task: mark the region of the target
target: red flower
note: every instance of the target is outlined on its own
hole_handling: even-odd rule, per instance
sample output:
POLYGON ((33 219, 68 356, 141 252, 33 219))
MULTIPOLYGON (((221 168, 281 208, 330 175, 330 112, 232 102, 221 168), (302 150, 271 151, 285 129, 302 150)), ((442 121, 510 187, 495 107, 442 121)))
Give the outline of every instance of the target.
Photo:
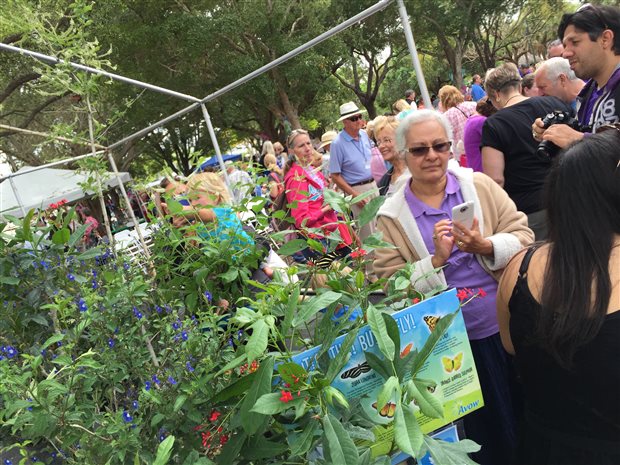
POLYGON ((288 402, 293 400, 293 397, 291 393, 287 391, 282 390, 281 393, 281 398, 280 396, 279 400, 285 403, 289 403, 288 402))
POLYGON ((227 442, 229 438, 229 436, 225 434, 220 437, 220 445, 225 445, 227 442))
POLYGON ((485 289, 480 288, 479 287, 478 292, 479 297, 485 297, 487 295, 486 291, 483 290, 485 289))
POLYGON ((463 288, 464 289, 459 289, 456 294, 458 299, 462 302, 464 300, 468 298, 468 294, 467 290, 463 288))
POLYGON ((417 297, 413 299, 412 302, 414 304, 416 304, 420 302, 421 301, 419 297, 418 299, 417 297))
POLYGON ((361 248, 351 252, 350 257, 354 259, 361 258, 367 255, 367 251, 361 248))
POLYGON ((205 447, 210 443, 211 439, 211 433, 209 432, 205 432, 207 433, 202 433, 202 446, 205 447))
POLYGON ((220 412, 214 410, 211 414, 208 421, 213 422, 217 421, 217 420, 221 414, 220 412))

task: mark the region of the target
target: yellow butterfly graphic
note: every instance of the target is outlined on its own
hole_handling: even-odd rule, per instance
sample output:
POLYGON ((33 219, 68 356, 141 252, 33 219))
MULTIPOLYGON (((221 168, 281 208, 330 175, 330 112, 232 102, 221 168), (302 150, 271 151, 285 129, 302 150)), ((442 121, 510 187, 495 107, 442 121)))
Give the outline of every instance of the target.
POLYGON ((428 327, 431 332, 434 331, 435 328, 438 322, 441 318, 441 317, 427 315, 423 317, 424 322, 426 323, 428 327))
POLYGON ((453 358, 447 356, 443 356, 441 360, 444 370, 448 373, 459 371, 462 365, 463 356, 463 352, 460 352, 453 358))

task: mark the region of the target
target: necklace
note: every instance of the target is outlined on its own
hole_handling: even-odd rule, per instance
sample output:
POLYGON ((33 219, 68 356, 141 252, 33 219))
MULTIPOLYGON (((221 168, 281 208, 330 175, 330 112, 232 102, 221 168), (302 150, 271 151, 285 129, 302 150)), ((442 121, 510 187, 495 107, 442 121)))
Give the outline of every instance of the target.
POLYGON ((509 102, 513 99, 517 97, 522 97, 522 95, 520 94, 516 94, 511 97, 507 99, 503 106, 504 107, 506 107, 508 103, 509 102))

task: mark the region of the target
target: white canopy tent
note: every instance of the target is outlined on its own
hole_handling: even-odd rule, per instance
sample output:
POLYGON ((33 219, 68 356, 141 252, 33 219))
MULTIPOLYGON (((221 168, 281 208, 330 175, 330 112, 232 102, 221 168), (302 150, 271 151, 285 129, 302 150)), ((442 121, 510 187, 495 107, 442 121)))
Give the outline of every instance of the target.
MULTIPOLYGON (((38 169, 30 167, 24 167, 17 172, 21 174, 13 179, 19 198, 23 203, 23 210, 20 208, 20 204, 12 188, 10 182, 6 181, 0 184, 0 215, 8 214, 23 218, 23 213, 33 209, 45 209, 50 205, 64 199, 71 202, 93 195, 95 193, 84 189, 79 184, 88 182, 88 176, 71 170, 47 168, 38 169)), ((106 187, 115 187, 119 185, 118 179, 112 172, 101 182, 106 187)), ((131 180, 131 176, 126 172, 119 173, 122 182, 127 182, 131 180)))

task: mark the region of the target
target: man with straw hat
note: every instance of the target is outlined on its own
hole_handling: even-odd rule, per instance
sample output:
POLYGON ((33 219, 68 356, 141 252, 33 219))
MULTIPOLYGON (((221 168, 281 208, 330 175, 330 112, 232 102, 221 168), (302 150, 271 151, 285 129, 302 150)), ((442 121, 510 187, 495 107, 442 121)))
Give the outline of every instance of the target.
MULTIPOLYGON (((365 192, 372 190, 379 191, 371 173, 371 141, 363 129, 365 122, 361 116, 366 110, 360 110, 354 102, 348 102, 340 106, 340 117, 338 121, 343 123, 343 129, 332 142, 330 154, 330 173, 332 180, 345 194, 355 197, 365 192)), ((360 229, 359 236, 363 240, 375 231, 375 222, 371 221, 360 229)), ((370 196, 360 201, 352 206, 352 214, 356 218, 362 209, 370 200, 374 196, 370 196)))

